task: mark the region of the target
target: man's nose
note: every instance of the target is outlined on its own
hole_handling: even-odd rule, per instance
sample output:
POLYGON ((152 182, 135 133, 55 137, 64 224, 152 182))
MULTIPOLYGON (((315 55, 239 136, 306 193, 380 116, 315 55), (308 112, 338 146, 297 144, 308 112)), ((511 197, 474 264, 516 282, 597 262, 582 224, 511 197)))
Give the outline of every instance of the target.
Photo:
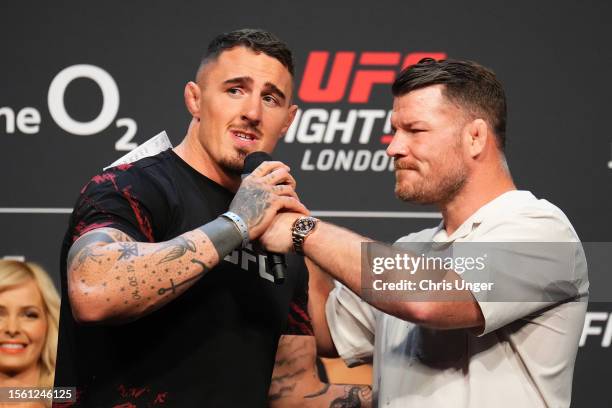
POLYGON ((386 150, 387 155, 391 157, 406 156, 409 151, 408 145, 406 137, 402 135, 400 131, 397 131, 393 137, 391 141, 386 150))
POLYGON ((245 102, 242 118, 243 120, 248 121, 250 126, 255 127, 259 125, 261 121, 262 117, 262 103, 261 99, 257 96, 253 95, 254 96, 249 97, 245 102))

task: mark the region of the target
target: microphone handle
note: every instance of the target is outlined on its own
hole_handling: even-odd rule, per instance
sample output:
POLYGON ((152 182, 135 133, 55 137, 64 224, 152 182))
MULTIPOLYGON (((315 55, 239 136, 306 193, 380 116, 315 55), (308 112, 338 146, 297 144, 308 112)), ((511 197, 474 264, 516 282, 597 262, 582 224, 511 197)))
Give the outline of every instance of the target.
POLYGON ((271 252, 267 252, 267 257, 269 269, 274 277, 274 282, 277 284, 283 284, 285 277, 285 271, 287 267, 285 256, 281 254, 271 252))
MULTIPOLYGON (((285 256, 282 254, 267 252, 266 255, 268 269, 270 270, 274 278, 274 282, 277 284, 282 284, 285 278, 286 264, 285 256)), ((245 177, 257 168, 262 162, 272 160, 272 158, 268 153, 259 151, 260 152, 252 152, 245 157, 243 172, 242 176, 245 177)))

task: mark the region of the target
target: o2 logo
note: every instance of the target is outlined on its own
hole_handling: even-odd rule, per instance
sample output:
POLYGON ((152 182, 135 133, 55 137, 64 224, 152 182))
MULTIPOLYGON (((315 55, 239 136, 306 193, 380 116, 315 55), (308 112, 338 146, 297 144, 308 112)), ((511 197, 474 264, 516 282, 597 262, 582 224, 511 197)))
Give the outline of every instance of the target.
MULTIPOLYGON (((117 84, 109 73, 97 66, 81 64, 68 67, 59 72, 51 82, 47 100, 50 114, 56 123, 64 130, 75 135, 86 136, 98 133, 107 128, 115 119, 118 112, 120 99, 117 84), (73 119, 66 110, 64 102, 64 95, 68 85, 77 78, 87 78, 93 80, 99 87, 102 92, 102 107, 97 117, 89 122, 80 122, 73 119)), ((116 120, 115 124, 118 128, 125 127, 127 132, 115 143, 115 149, 121 151, 128 151, 133 149, 138 145, 131 141, 137 130, 137 123, 132 118, 121 118, 116 120)))
MULTIPOLYGON (((130 118, 116 118, 119 108, 120 96, 118 86, 110 74, 102 68, 93 65, 83 64, 68 67, 59 72, 52 80, 48 91, 47 102, 50 115, 56 124, 65 131, 71 134, 81 136, 89 136, 103 131, 114 122, 117 128, 125 127, 125 132, 115 144, 115 149, 119 151, 130 151, 137 147, 137 143, 131 142, 137 131, 137 124, 135 120, 130 118), (102 92, 102 106, 96 118, 90 121, 84 122, 75 120, 66 109, 64 98, 67 88, 75 79, 86 78, 95 82, 102 92)), ((16 114, 10 107, 0 107, 0 118, 5 117, 5 133, 14 133, 16 128, 21 132, 27 134, 34 134, 40 131, 40 113, 33 107, 25 107, 16 114)))

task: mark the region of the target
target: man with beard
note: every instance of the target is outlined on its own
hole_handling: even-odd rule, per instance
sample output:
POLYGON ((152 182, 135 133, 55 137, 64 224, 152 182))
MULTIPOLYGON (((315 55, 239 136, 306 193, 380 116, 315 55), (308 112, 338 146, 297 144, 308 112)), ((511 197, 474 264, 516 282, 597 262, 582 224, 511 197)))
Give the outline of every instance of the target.
POLYGON ((527 191, 517 191, 505 159, 506 104, 504 90, 492 71, 470 61, 424 59, 401 73, 392 86, 394 99, 391 120, 395 135, 386 152, 395 159, 395 193, 401 200, 438 206, 444 218, 441 225, 402 237, 398 242, 416 245, 400 254, 397 249, 378 244, 347 230, 300 214, 279 214, 260 239, 270 251, 300 253, 343 285, 315 297, 326 300, 326 313, 312 316, 320 352, 337 353, 351 366, 374 358, 374 405, 398 407, 416 406, 439 407, 558 407, 570 405, 573 368, 585 313, 588 288, 585 259, 575 231, 561 210, 527 191), (429 248, 457 250, 463 242, 470 242, 469 253, 484 255, 486 270, 462 273, 459 264, 419 268, 403 274, 402 259, 426 262, 416 243, 429 243, 429 248), (400 276, 414 284, 412 291, 388 289, 377 294, 370 279, 376 260, 369 252, 388 262, 386 272, 375 277, 382 282, 400 276), (477 288, 487 276, 500 290, 491 295, 477 288), (556 246, 535 243, 565 242, 561 258, 556 246), (488 258, 479 249, 489 248, 488 258), (488 245, 499 242, 516 244, 488 245))
MULTIPOLYGON (((176 407, 255 407, 266 406, 280 335, 312 335, 307 309, 308 273, 299 257, 289 257, 287 277, 282 285, 276 284, 266 267, 265 258, 248 243, 258 238, 280 210, 308 213, 295 194, 295 182, 285 164, 267 160, 241 181, 245 155, 255 151, 271 152, 292 121, 298 107, 292 103, 293 63, 291 50, 275 36, 263 30, 244 29, 222 34, 211 42, 193 81, 184 86, 185 104, 192 118, 185 138, 177 147, 130 164, 120 165, 92 178, 80 193, 62 248, 62 301, 56 386, 77 386, 77 405, 98 407, 166 405, 176 407)), ((293 383, 294 399, 309 397, 308 401, 344 399, 344 389, 326 387, 323 393, 314 371, 314 346, 306 357, 281 355, 278 360, 299 369, 292 379, 304 377, 298 387, 293 383)), ((287 397, 288 385, 278 380, 270 392, 277 405, 287 397)), ((300 343, 314 344, 313 337, 304 336, 300 343)), ((280 344, 289 346, 292 340, 283 336, 280 344)), ((283 347, 285 354, 295 349, 283 347)))

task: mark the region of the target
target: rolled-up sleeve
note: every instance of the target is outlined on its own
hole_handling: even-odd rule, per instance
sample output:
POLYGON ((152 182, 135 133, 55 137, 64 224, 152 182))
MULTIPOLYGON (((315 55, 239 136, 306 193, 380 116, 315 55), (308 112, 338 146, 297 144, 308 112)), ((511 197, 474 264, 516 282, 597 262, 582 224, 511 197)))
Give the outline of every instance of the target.
POLYGON ((344 286, 338 284, 330 294, 326 303, 326 316, 331 335, 338 353, 349 367, 360 365, 371 361, 374 349, 374 344, 376 321, 376 310, 344 286))
POLYGON ((467 272, 461 278, 471 283, 488 281, 494 283, 494 291, 472 291, 473 296, 478 303, 485 321, 484 329, 480 335, 484 335, 517 320, 526 318, 556 304, 571 301, 585 301, 588 297, 588 282, 586 262, 581 244, 568 222, 553 211, 545 212, 525 212, 515 216, 512 221, 497 225, 485 234, 487 242, 474 241, 462 244, 470 247, 471 255, 487 254, 486 270, 477 273, 467 272))

